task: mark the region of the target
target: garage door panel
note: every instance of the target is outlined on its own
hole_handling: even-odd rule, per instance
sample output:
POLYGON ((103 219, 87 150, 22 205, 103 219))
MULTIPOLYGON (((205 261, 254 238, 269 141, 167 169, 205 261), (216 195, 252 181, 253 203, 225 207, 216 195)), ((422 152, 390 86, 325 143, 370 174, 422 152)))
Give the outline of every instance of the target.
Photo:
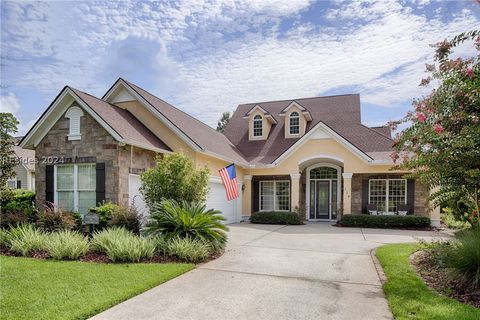
POLYGON ((232 223, 237 222, 236 215, 238 203, 239 199, 234 200, 230 201, 227 200, 225 188, 221 182, 215 182, 217 181, 209 183, 210 190, 207 199, 206 203, 207 209, 213 209, 221 211, 226 220, 226 223, 232 223))

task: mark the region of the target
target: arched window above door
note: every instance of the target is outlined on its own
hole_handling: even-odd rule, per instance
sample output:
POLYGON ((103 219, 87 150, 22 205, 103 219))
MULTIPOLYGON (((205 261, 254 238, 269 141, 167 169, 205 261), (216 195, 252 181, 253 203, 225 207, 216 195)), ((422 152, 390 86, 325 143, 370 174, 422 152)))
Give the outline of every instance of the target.
POLYGON ((337 169, 329 167, 318 167, 311 170, 310 171, 310 179, 336 179, 338 178, 338 174, 337 169))

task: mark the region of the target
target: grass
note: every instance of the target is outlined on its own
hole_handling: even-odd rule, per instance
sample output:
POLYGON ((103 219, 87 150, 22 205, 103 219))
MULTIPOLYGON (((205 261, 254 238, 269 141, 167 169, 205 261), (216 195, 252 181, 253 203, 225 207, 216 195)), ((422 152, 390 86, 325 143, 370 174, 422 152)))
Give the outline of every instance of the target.
POLYGON ((85 319, 127 299, 134 296, 192 269, 194 264, 100 264, 70 261, 56 261, 14 257, 0 256, 0 319, 85 319))
POLYGON ((384 289, 391 309, 394 315, 395 319, 415 319, 421 320, 425 319, 448 320, 452 319, 465 320, 475 320, 480 319, 480 309, 475 308, 444 296, 439 295, 428 288, 411 267, 408 259, 410 255, 418 249, 418 246, 414 244, 393 244, 380 247, 377 251, 377 256, 383 268, 388 280, 384 285, 384 289))

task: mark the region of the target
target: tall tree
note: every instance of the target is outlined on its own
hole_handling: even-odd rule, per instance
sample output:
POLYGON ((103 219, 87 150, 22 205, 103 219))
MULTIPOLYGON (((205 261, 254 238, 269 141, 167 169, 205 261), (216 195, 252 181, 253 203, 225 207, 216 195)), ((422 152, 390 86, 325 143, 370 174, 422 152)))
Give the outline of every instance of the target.
POLYGON ((231 116, 230 112, 223 112, 221 117, 217 123, 217 126, 216 130, 223 133, 224 130, 229 122, 231 118, 231 116))
POLYGON ((15 173, 13 169, 16 164, 15 158, 15 154, 13 148, 15 142, 14 141, 12 135, 18 132, 17 127, 19 123, 15 117, 12 113, 0 113, 0 186, 1 188, 5 187, 7 180, 15 176, 15 173))
POLYGON ((422 80, 421 85, 426 86, 433 82, 436 86, 429 95, 414 101, 415 110, 408 113, 403 119, 392 123, 393 128, 402 123, 411 125, 396 136, 395 147, 396 152, 391 156, 395 161, 399 160, 398 168, 410 170, 412 176, 419 179, 433 190, 437 190, 432 196, 435 205, 439 205, 448 201, 460 200, 468 206, 466 214, 468 220, 474 225, 480 225, 479 219, 480 205, 480 64, 480 29, 457 35, 450 41, 445 40, 436 44, 435 64, 427 65, 427 70, 430 74, 427 78, 422 80), (453 48, 467 41, 472 41, 477 52, 475 56, 468 58, 452 58, 453 48))

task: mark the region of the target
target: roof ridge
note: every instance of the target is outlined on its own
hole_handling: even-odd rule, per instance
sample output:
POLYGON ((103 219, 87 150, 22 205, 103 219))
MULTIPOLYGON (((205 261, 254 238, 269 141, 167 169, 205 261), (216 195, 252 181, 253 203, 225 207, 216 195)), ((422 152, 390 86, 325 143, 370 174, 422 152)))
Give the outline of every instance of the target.
POLYGON ((77 91, 84 94, 96 99, 97 100, 99 101, 107 104, 121 110, 126 110, 118 106, 102 99, 95 96, 91 94, 81 90, 74 88, 70 86, 66 86, 69 88, 75 91, 77 91))
POLYGON ((184 111, 174 106, 168 102, 160 98, 154 94, 142 88, 137 85, 122 78, 120 78, 128 84, 136 87, 146 92, 154 97, 159 100, 163 102, 169 106, 181 112, 187 116, 193 119, 217 134, 222 136, 226 138, 233 147, 234 145, 235 148, 243 158, 243 154, 239 152, 239 151, 236 147, 226 136, 220 132, 196 118, 184 111))
MULTIPOLYGON (((392 141, 395 141, 392 138, 385 135, 380 132, 377 131, 372 128, 376 128, 374 127, 369 127, 361 123, 359 124, 362 126, 363 126, 371 131, 372 131, 392 141)), ((382 127, 384 127, 383 125, 382 127)))
POLYGON ((252 104, 273 103, 271 102, 282 102, 304 100, 315 99, 330 98, 335 97, 348 96, 359 95, 359 93, 353 93, 349 94, 340 94, 336 95, 320 96, 315 97, 297 98, 291 99, 273 100, 258 102, 256 102, 244 103, 238 105, 240 106, 252 104))

